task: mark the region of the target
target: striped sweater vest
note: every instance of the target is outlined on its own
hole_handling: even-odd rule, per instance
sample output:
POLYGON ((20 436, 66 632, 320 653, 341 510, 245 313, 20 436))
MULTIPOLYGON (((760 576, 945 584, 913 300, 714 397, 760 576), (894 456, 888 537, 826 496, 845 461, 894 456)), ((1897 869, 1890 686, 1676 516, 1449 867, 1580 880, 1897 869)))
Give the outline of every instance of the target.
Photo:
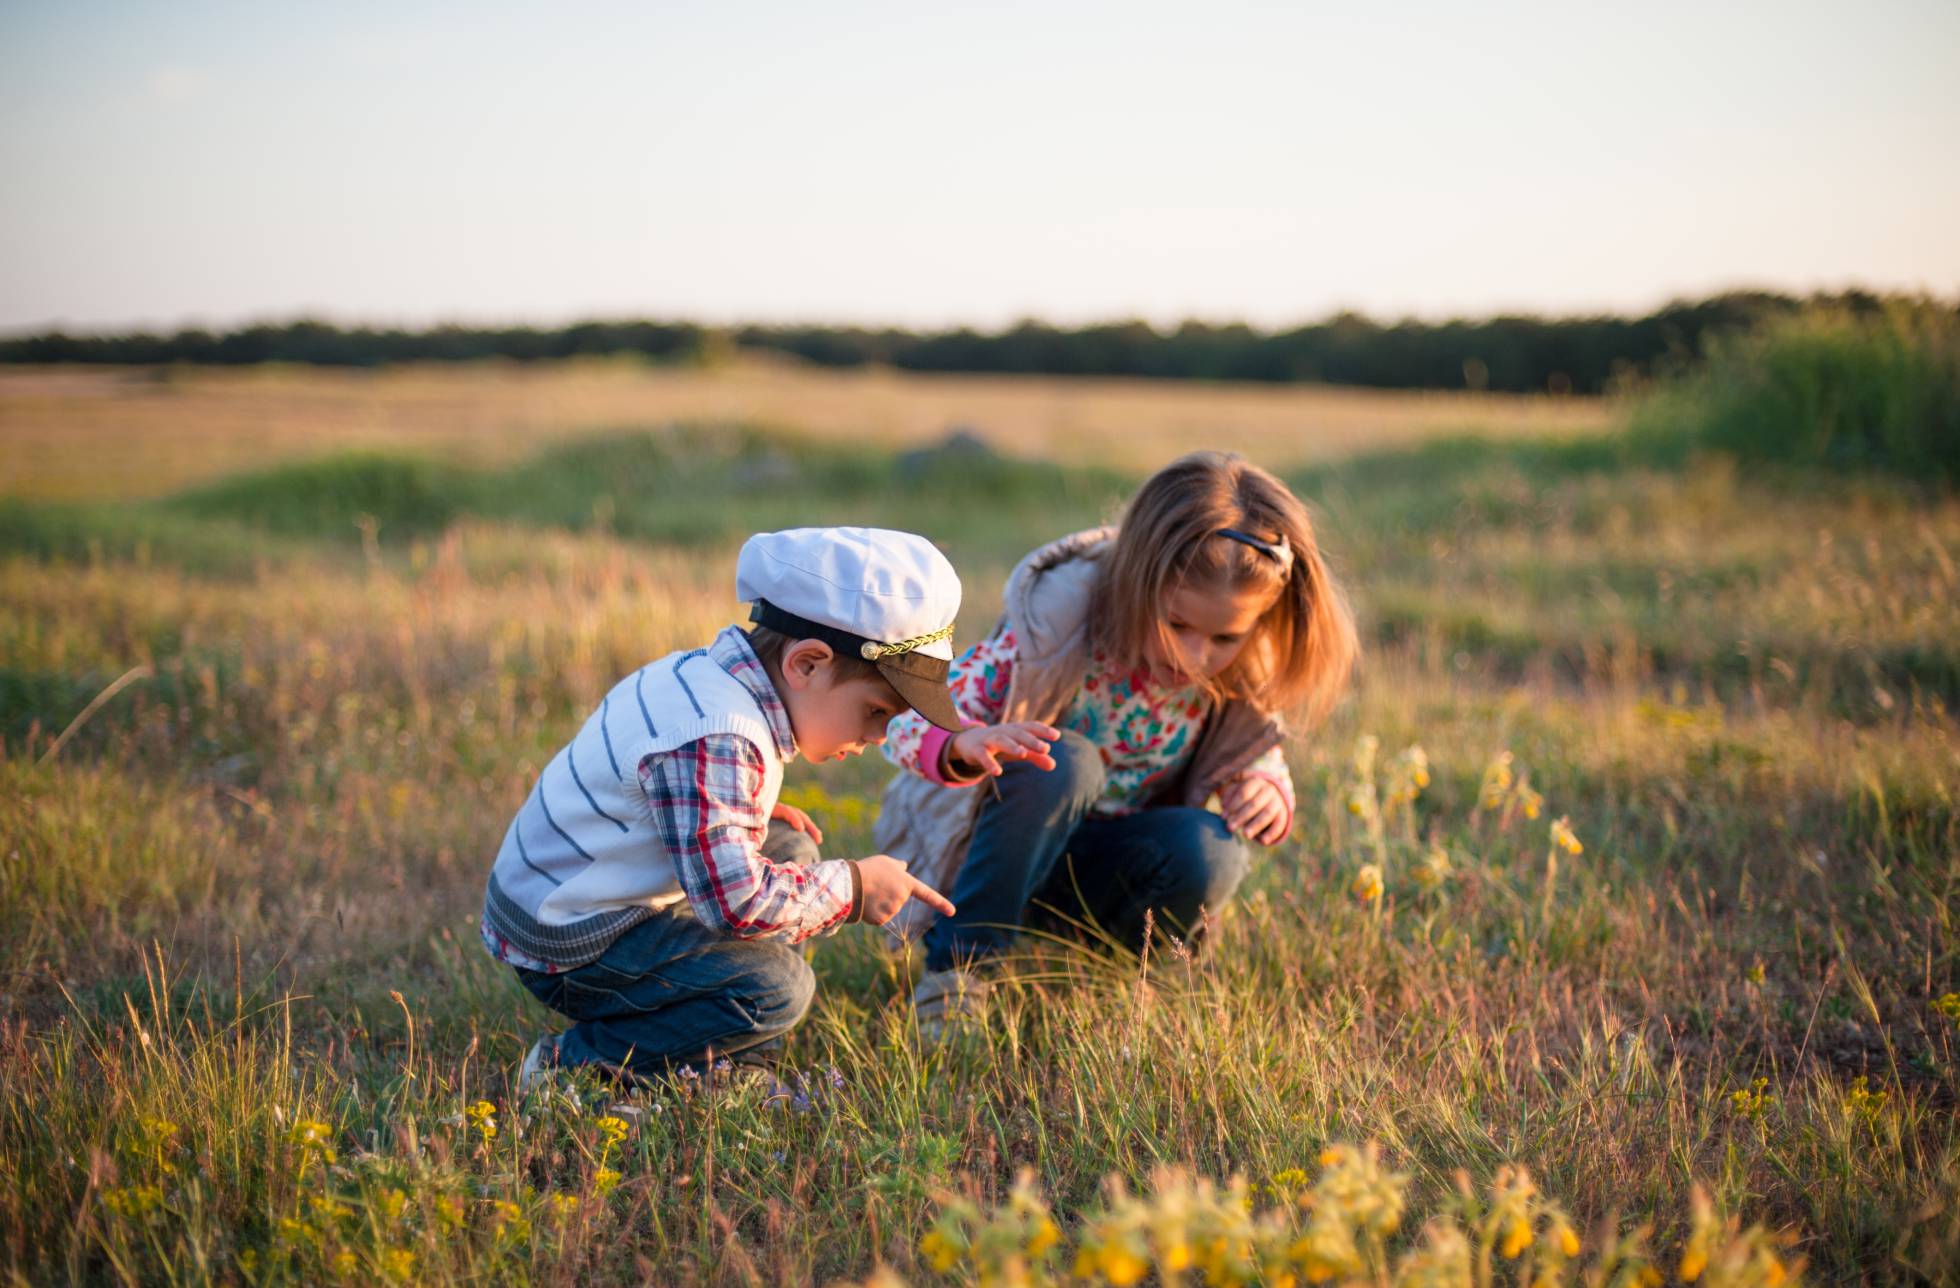
POLYGON ((642 760, 712 734, 733 733, 750 740, 760 752, 766 769, 759 807, 765 816, 777 801, 784 769, 765 715, 751 692, 701 649, 678 652, 647 665, 615 686, 570 742, 547 765, 507 831, 487 884, 485 912, 490 923, 515 949, 562 969, 582 965, 600 955, 618 936, 659 909, 685 898, 675 866, 657 832, 637 773, 642 760))

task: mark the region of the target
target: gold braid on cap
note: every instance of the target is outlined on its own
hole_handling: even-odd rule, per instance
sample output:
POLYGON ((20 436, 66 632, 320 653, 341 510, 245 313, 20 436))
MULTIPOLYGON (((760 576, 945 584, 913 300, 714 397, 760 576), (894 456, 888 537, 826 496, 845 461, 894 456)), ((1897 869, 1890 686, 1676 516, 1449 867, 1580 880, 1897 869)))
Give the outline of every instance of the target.
POLYGON ((862 645, 860 651, 863 658, 873 660, 883 657, 911 652, 919 648, 951 638, 954 632, 954 625, 950 623, 937 631, 893 643, 880 643, 867 640, 862 645))

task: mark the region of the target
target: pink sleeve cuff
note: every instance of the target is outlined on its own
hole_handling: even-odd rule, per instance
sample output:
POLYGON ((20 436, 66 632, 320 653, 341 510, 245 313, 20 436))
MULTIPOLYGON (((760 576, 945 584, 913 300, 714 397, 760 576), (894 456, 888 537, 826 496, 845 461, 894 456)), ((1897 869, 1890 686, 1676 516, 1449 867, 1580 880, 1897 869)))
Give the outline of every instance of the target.
MULTIPOLYGON (((946 787, 964 787, 980 782, 982 775, 971 778, 950 778, 945 775, 943 768, 945 745, 954 735, 949 731, 933 726, 927 729, 921 738, 919 760, 921 774, 930 781, 946 787)), ((970 727, 981 722, 968 722, 970 727)))

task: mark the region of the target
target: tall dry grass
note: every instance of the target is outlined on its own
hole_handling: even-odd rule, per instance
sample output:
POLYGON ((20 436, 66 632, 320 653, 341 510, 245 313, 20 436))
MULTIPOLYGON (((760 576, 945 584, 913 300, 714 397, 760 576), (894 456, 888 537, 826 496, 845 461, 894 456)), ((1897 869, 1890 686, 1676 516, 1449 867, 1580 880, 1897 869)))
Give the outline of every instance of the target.
MULTIPOLYGON (((1573 1272, 1603 1267, 1600 1222, 1650 1223, 1654 1264, 1671 1273, 1702 1218, 1690 1195, 1789 1238, 1777 1254, 1822 1279, 1947 1279, 1960 1272, 1960 997, 1960 835, 1951 653, 1960 510, 1910 489, 1843 481, 1790 490, 1716 467, 1643 464, 1591 446, 1448 445, 1295 471, 1364 610, 1370 657, 1353 704, 1291 751, 1303 806, 1294 837, 1263 857, 1203 956, 1136 957, 1056 945, 1029 954, 980 1035, 939 1048, 919 1043, 904 1002, 915 960, 863 929, 818 946, 819 1006, 785 1053, 798 1102, 778 1110, 743 1089, 673 1083, 615 1127, 604 1088, 575 1078, 531 1101, 513 1095, 516 1060, 551 1019, 475 942, 475 913, 495 840, 539 767, 617 674, 734 619, 727 538, 624 538, 589 505, 604 470, 564 466, 549 510, 511 472, 430 531, 347 530, 332 513, 276 534, 223 490, 111 508, 16 504, 0 529, 0 1249, 20 1281, 824 1281, 878 1270, 929 1280, 949 1241, 1012 1204, 1020 1169, 1033 1168, 1060 1247, 1095 1250, 1086 1272, 1120 1281, 1116 1245, 1166 1279, 1179 1274, 1165 1204, 1198 1211, 1200 1182, 1301 1188, 1333 1143, 1377 1141, 1409 1211, 1362 1277, 1422 1248, 1421 1214, 1459 1211, 1458 1170, 1480 1204, 1523 1167, 1586 1243, 1573 1272), (75 716, 133 667, 140 675, 70 732, 75 716), (1145 1216, 1111 1198, 1111 1173, 1149 1202, 1145 1216)), ((1101 475, 1003 476, 999 512, 948 515, 944 534, 969 580, 973 638, 1019 545, 1099 515, 1101 475)), ((867 763, 792 783, 843 854, 866 847, 880 772, 867 763)), ((859 489, 858 465, 813 450, 798 461, 871 519, 914 501, 859 489)), ((78 434, 52 479, 145 432, 133 419, 121 439, 78 434)), ((986 1267, 963 1251, 944 1272, 974 1278, 986 1267)))

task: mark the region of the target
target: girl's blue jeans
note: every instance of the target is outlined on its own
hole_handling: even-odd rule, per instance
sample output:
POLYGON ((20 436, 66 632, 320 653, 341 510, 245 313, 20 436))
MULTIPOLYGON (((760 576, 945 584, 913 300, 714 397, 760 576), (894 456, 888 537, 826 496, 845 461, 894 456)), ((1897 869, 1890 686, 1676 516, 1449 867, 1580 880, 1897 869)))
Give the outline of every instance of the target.
MULTIPOLYGON (((1059 918, 1063 925, 1084 924, 1112 943, 1134 950, 1142 948, 1146 911, 1160 930, 1187 936, 1199 926, 1204 910, 1221 907, 1241 883, 1250 862, 1246 847, 1210 810, 1158 806, 1115 818, 1090 815, 1105 786, 1102 758, 1093 743, 1069 730, 1051 748, 1057 768, 1045 772, 1024 762, 1009 762, 995 782, 1000 794, 982 805, 967 855, 948 895, 959 911, 934 923, 924 938, 927 969, 939 970, 999 954, 1012 945, 1020 929, 1032 919, 1059 918)), ((971 790, 989 792, 984 781, 971 790)))
MULTIPOLYGON (((816 981, 800 950, 777 941, 733 939, 702 924, 682 899, 629 929, 592 962, 559 974, 518 970, 523 984, 547 1006, 575 1022, 557 1041, 558 1065, 595 1064, 636 1076, 687 1067, 701 1072, 709 1059, 756 1052, 773 1044, 799 1022, 811 1005, 816 981)), ((818 848, 808 837, 774 821, 761 851, 776 862, 814 863, 818 848)))

